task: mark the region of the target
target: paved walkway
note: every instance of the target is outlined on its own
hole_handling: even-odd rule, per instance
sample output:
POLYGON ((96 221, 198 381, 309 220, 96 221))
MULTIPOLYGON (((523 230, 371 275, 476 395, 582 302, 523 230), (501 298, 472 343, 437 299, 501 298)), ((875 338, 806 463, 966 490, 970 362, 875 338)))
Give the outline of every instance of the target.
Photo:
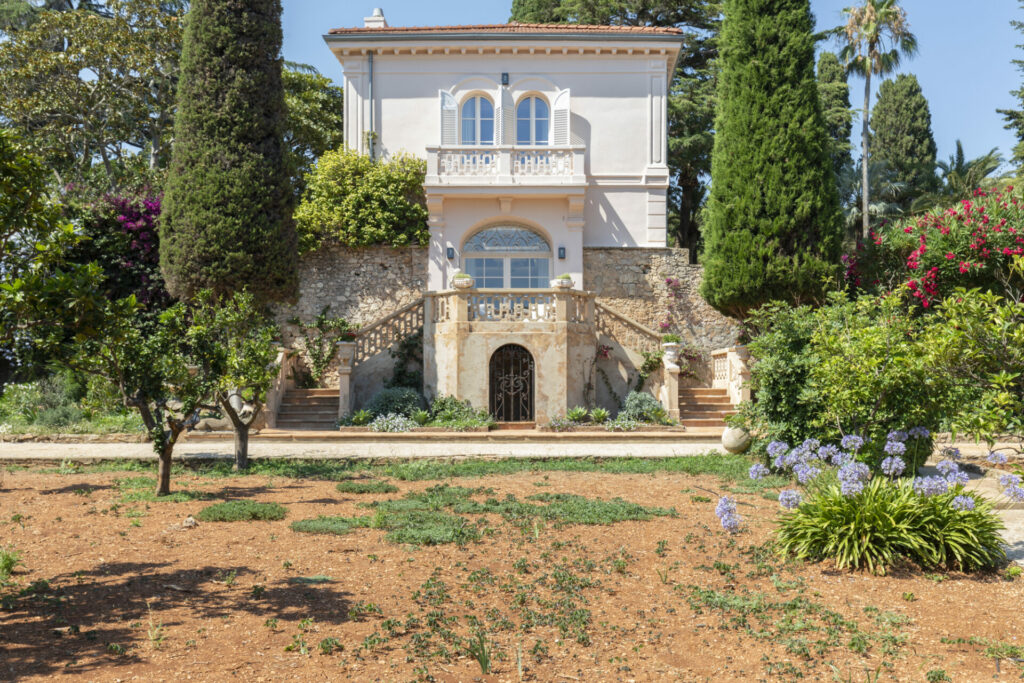
MULTIPOLYGON (((696 455, 720 449, 720 442, 639 442, 626 437, 620 440, 605 439, 594 443, 566 442, 526 442, 442 441, 435 439, 417 441, 373 440, 347 441, 272 441, 254 440, 250 442, 249 453, 251 458, 288 458, 311 459, 351 458, 484 457, 655 457, 696 455)), ((0 443, 0 462, 80 460, 156 459, 149 443, 0 443)), ((227 438, 222 440, 184 441, 174 449, 175 459, 212 459, 233 457, 233 442, 227 438)))

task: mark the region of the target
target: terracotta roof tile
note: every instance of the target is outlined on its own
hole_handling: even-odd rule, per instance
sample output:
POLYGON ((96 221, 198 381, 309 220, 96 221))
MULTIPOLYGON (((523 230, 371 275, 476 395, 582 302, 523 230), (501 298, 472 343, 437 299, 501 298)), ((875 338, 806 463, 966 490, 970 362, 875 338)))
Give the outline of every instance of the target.
POLYGON ((582 33, 615 34, 681 35, 683 30, 673 27, 623 26, 567 24, 528 24, 512 22, 507 24, 492 24, 445 26, 414 26, 335 28, 328 31, 329 35, 362 34, 379 33, 383 34, 436 33, 448 34, 457 33, 512 33, 519 34, 542 33, 554 33, 577 34, 582 33))

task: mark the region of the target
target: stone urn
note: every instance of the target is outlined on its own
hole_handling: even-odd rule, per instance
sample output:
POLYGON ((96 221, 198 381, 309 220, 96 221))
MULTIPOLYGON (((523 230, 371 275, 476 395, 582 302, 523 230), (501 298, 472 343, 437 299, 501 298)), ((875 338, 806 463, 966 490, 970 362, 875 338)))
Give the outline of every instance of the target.
POLYGON ((736 454, 744 452, 748 449, 751 444, 752 439, 750 434, 745 430, 733 427, 726 427, 722 436, 722 446, 727 452, 736 454))
POLYGON ((677 365, 680 355, 681 344, 676 342, 666 342, 662 344, 663 352, 663 357, 666 362, 677 365))
POLYGON ((562 289, 571 289, 574 284, 573 280, 571 278, 559 277, 561 278, 552 279, 550 283, 553 288, 562 289))
POLYGON ((462 290, 474 288, 475 280, 471 276, 465 275, 460 276, 456 275, 451 282, 453 288, 462 290))

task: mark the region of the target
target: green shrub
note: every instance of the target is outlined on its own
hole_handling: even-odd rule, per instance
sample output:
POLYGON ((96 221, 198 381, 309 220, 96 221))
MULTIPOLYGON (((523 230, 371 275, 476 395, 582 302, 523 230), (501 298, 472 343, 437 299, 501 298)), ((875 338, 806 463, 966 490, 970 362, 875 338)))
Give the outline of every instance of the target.
POLYGON ((430 420, 430 412, 426 410, 420 409, 413 411, 411 418, 417 425, 422 426, 426 425, 430 420))
POLYGON ((423 406, 423 400, 420 394, 413 389, 405 387, 392 387, 379 390, 363 408, 375 417, 393 414, 409 417, 423 406))
POLYGON ((832 559, 839 569, 867 569, 882 574, 900 558, 906 558, 925 568, 940 567, 970 571, 995 567, 1006 561, 1000 533, 1005 526, 986 501, 974 495, 974 510, 957 510, 950 503, 963 492, 957 489, 944 494, 927 497, 916 494, 910 481, 903 480, 892 482, 877 476, 858 493, 845 497, 839 486, 834 484, 816 491, 792 513, 782 517, 777 535, 779 549, 802 560, 832 559))
POLYGON ((580 406, 576 406, 567 411, 566 416, 567 419, 573 422, 580 423, 586 422, 589 416, 588 410, 584 407, 580 406))
POLYGON ((340 422, 342 426, 367 426, 374 418, 373 414, 367 410, 362 409, 342 418, 340 422))
POLYGON ((457 431, 491 426, 494 420, 484 411, 479 411, 474 409, 468 400, 463 401, 451 396, 439 396, 431 403, 432 424, 441 427, 457 431))
POLYGON ((282 505, 275 503, 264 503, 249 501, 228 501, 221 503, 214 504, 200 510, 196 516, 200 521, 209 522, 226 522, 259 520, 272 521, 284 519, 288 510, 282 505))
POLYGON ((398 488, 388 482, 376 480, 347 480, 338 483, 336 487, 339 492, 355 494, 384 493, 393 493, 398 491, 398 488))
POLYGON ((665 410, 658 400, 650 394, 636 391, 632 391, 626 397, 623 409, 619 416, 639 422, 660 424, 667 421, 667 415, 665 410))
POLYGON ((609 416, 609 411, 603 408, 597 407, 591 410, 589 416, 591 421, 596 424, 602 424, 608 420, 609 416))
POLYGON ((354 247, 381 244, 396 246, 425 245, 429 238, 423 185, 426 169, 425 162, 413 156, 399 153, 390 155, 388 159, 375 161, 344 147, 321 155, 313 172, 306 177, 307 186, 295 216, 301 254, 327 244, 338 244, 354 247))

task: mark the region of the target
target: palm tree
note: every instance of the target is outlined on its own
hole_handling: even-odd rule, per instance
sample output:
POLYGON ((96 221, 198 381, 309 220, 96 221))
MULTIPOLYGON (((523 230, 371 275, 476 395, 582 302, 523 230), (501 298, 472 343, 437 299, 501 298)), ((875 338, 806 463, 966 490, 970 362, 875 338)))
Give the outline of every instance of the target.
POLYGON ((949 206, 960 200, 968 198, 989 179, 998 169, 1003 161, 996 147, 982 156, 966 161, 961 141, 956 140, 956 151, 947 162, 938 162, 938 167, 941 173, 942 186, 938 192, 925 194, 914 201, 912 208, 914 212, 924 211, 937 206, 949 206))
POLYGON ((917 51, 917 40, 910 31, 905 12, 894 0, 865 0, 863 5, 845 8, 843 12, 847 19, 846 24, 833 30, 844 44, 839 55, 846 65, 848 73, 857 73, 865 78, 862 138, 862 165, 861 190, 862 238, 867 239, 869 235, 869 184, 868 169, 870 165, 869 150, 869 113, 872 75, 885 76, 891 74, 899 67, 902 56, 911 56, 917 51))

